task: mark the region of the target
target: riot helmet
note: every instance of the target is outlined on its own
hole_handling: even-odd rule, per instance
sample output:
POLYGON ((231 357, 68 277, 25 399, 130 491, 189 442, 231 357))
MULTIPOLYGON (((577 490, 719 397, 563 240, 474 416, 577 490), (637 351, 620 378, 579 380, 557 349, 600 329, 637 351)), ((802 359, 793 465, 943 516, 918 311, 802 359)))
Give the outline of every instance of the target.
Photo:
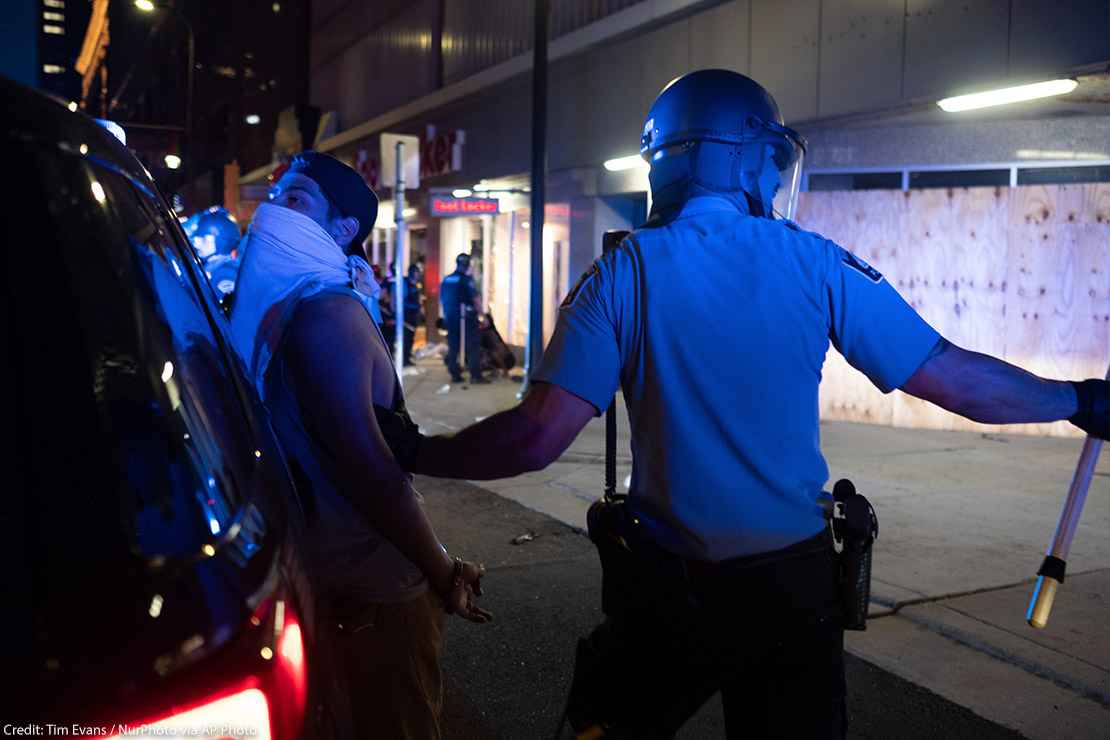
POLYGON ((745 207, 753 216, 794 218, 806 145, 804 137, 786 126, 774 98, 761 86, 746 76, 727 70, 711 69, 694 71, 670 82, 651 105, 642 131, 640 153, 652 168, 649 175, 653 199, 653 214, 676 208, 697 192, 708 191, 746 200, 745 207))
POLYGON ((241 237, 237 220, 226 208, 214 206, 192 216, 183 225, 186 234, 201 260, 205 261, 216 256, 230 256, 237 247, 241 237))

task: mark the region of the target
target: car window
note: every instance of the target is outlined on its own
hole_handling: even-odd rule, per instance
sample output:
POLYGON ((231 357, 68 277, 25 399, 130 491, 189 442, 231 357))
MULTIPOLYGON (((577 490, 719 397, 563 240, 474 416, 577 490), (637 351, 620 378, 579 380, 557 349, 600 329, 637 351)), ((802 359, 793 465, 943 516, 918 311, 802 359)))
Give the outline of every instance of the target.
POLYGON ((55 268, 67 271, 73 314, 85 350, 76 359, 88 362, 105 445, 116 465, 120 512, 133 547, 146 556, 193 554, 234 525, 249 489, 256 448, 235 380, 189 265, 175 242, 174 227, 162 214, 156 200, 112 168, 60 156, 49 166, 48 208, 52 217, 46 231, 65 257, 55 268))

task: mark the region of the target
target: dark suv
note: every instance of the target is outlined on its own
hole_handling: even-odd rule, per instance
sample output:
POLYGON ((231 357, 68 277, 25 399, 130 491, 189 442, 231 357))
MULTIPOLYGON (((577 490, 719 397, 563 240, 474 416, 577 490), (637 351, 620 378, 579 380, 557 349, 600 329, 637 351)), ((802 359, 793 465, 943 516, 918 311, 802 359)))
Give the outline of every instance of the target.
POLYGON ((236 738, 328 737, 336 734, 331 707, 337 691, 327 667, 327 643, 315 632, 310 585, 298 553, 303 514, 265 415, 226 339, 220 305, 173 213, 140 163, 104 127, 58 102, 0 78, 6 195, 2 208, 5 310, 0 323, 8 462, 4 474, 4 610, 10 622, 3 648, 6 700, 15 700, 1 721, 48 736, 47 724, 88 734, 125 736, 144 724, 151 736, 166 736, 166 728, 189 737, 236 738))

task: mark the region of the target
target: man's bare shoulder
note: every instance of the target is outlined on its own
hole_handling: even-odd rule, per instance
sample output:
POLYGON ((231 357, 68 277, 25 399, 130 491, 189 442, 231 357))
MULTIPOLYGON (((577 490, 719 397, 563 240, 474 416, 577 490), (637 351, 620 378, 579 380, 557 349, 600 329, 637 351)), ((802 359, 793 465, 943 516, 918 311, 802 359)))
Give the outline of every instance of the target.
POLYGON ((347 363, 373 365, 376 359, 375 349, 382 344, 374 334, 370 317, 356 297, 337 293, 326 293, 303 300, 297 307, 289 327, 288 345, 292 355, 290 359, 299 364, 312 365, 331 363, 340 355, 347 363))

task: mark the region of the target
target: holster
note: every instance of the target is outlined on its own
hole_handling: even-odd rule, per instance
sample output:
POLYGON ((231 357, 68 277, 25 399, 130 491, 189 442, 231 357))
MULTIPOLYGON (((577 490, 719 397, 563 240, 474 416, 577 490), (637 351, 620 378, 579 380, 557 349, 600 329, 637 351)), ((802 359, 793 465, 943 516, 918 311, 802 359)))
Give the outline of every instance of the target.
POLYGON ((878 535, 878 524, 874 509, 867 499, 856 492, 853 484, 844 478, 836 483, 832 497, 832 504, 827 513, 837 554, 840 597, 844 630, 865 631, 869 606, 873 544, 878 535))
POLYGON ((649 593, 654 606, 672 613, 674 607, 687 601, 685 578, 681 559, 658 547, 645 534, 639 520, 629 508, 624 496, 599 499, 589 509, 587 515, 587 531, 598 550, 602 568, 602 610, 610 618, 620 618, 643 607, 644 595, 649 593))

